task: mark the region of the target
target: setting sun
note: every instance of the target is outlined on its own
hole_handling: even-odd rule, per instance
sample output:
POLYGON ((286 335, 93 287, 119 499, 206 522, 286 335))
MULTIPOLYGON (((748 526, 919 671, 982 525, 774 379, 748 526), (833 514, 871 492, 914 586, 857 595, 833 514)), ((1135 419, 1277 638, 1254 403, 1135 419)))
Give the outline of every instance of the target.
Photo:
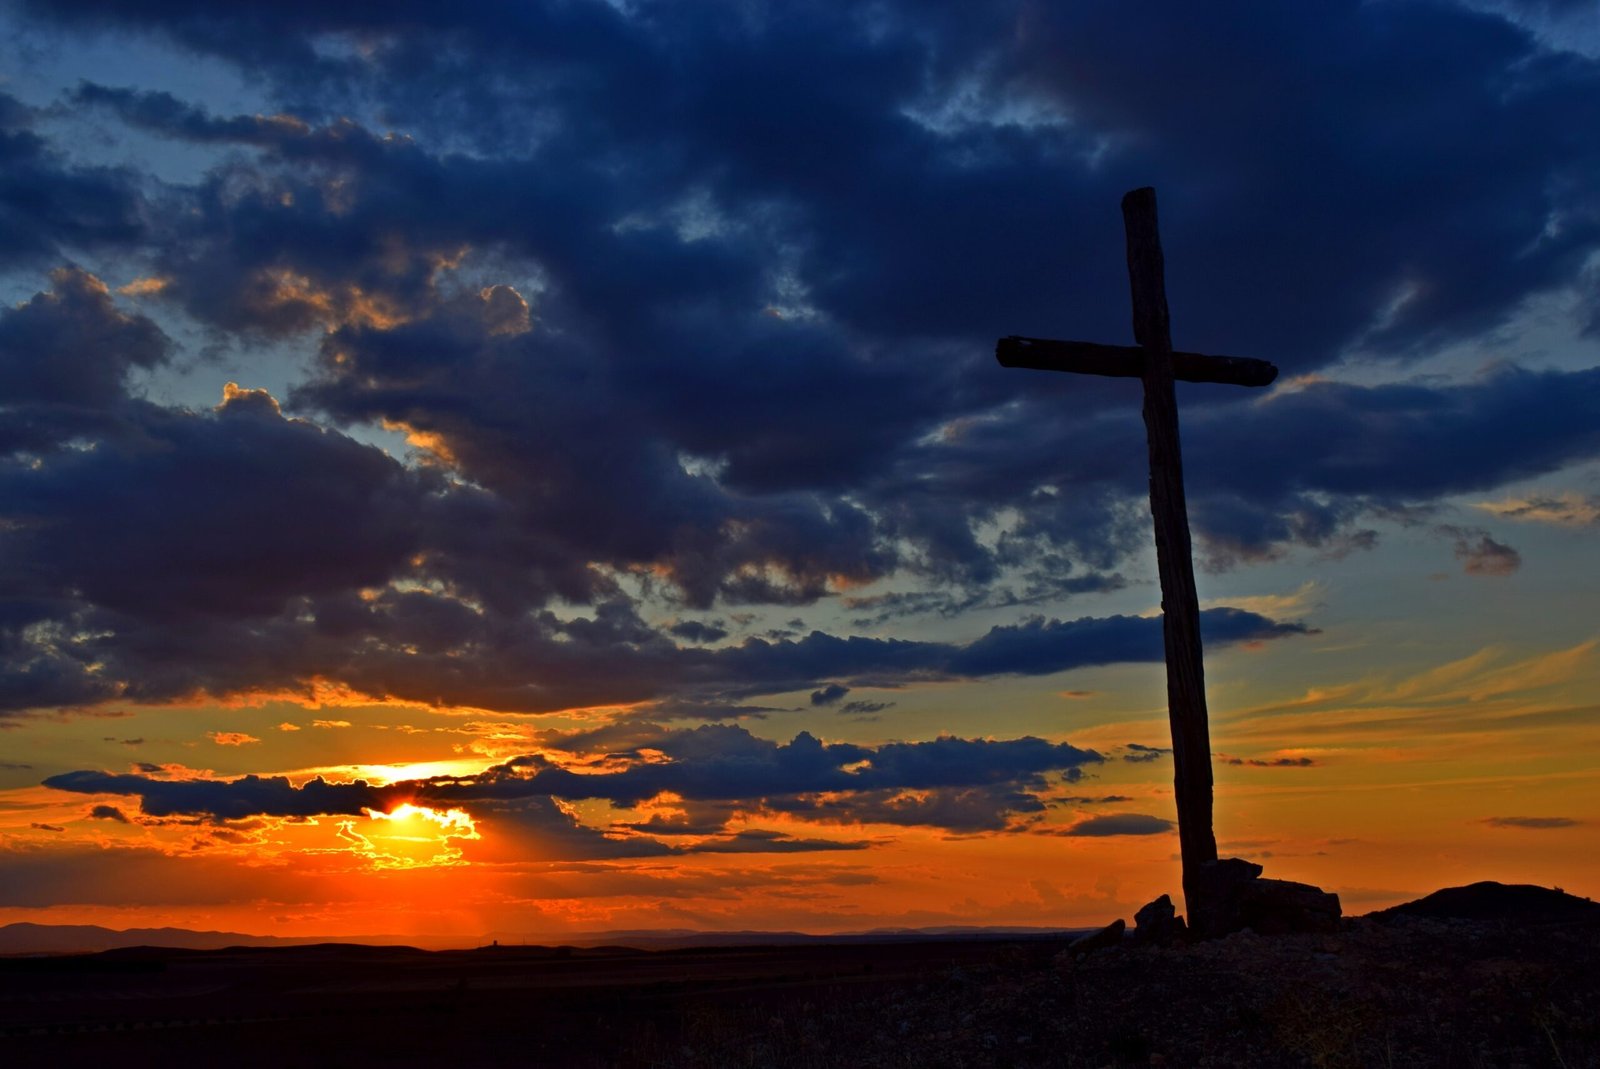
POLYGON ((407 867, 461 864, 462 856, 459 842, 480 839, 473 819, 461 809, 437 810, 404 802, 390 811, 366 810, 366 824, 349 821, 340 824, 341 832, 356 850, 365 854, 379 867, 407 867))

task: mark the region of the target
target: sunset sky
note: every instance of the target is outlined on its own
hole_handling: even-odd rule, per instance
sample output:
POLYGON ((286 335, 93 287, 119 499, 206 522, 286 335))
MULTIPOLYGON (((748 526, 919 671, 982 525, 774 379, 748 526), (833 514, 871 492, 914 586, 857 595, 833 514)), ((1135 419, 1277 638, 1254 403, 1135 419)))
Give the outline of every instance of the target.
POLYGON ((1600 891, 1600 13, 1591 0, 773 3, 38 0, 0 5, 0 921, 212 928, 258 933, 455 941, 642 928, 857 930, 878 926, 1102 924, 1180 886, 1139 383, 999 368, 993 343, 1008 334, 1131 343, 1119 197, 1157 187, 1175 345, 1276 362, 1273 388, 1178 387, 1204 626, 1220 851, 1337 892, 1353 914, 1480 878, 1600 891))

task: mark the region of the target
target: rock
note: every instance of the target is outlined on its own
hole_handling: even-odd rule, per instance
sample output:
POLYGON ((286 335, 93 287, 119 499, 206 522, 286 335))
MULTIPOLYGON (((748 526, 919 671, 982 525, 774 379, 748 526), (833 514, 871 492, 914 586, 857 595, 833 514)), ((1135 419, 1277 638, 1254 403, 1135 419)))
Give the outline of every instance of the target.
POLYGON ((1187 935, 1187 928, 1183 919, 1176 916, 1175 908, 1169 896, 1164 894, 1137 910, 1135 917, 1135 941, 1141 946, 1167 946, 1184 940, 1187 935))
POLYGON ((1341 911, 1338 897, 1311 885, 1281 880, 1261 878, 1262 866, 1237 858, 1227 858, 1201 867, 1197 889, 1204 905, 1191 904, 1191 915, 1196 933, 1203 938, 1213 938, 1249 928, 1263 934, 1284 934, 1294 932, 1331 932, 1337 930, 1341 911))
POLYGON ((1116 947, 1121 945, 1126 927, 1125 921, 1119 918, 1100 930, 1082 936, 1072 942, 1067 949, 1068 953, 1074 956, 1109 947, 1116 947))
POLYGON ((1551 923, 1600 920, 1600 903, 1568 894, 1558 888, 1548 888, 1532 885, 1509 885, 1491 881, 1483 881, 1469 885, 1442 889, 1423 898, 1369 914, 1374 919, 1387 919, 1402 915, 1448 919, 1464 919, 1526 923, 1551 923))
POLYGON ((1262 934, 1284 934, 1294 932, 1337 932, 1341 911, 1338 896, 1311 885, 1278 879, 1257 879, 1238 886, 1237 910, 1240 922, 1262 934))
POLYGON ((1238 907, 1242 886, 1260 877, 1262 866, 1237 858, 1223 858, 1201 866, 1191 891, 1189 906, 1189 920, 1196 935, 1201 938, 1216 938, 1246 927, 1239 916, 1238 907))
POLYGON ((1259 878, 1263 872, 1262 866, 1241 858, 1221 858, 1214 862, 1202 867, 1202 872, 1210 882, 1223 885, 1235 885, 1259 878))

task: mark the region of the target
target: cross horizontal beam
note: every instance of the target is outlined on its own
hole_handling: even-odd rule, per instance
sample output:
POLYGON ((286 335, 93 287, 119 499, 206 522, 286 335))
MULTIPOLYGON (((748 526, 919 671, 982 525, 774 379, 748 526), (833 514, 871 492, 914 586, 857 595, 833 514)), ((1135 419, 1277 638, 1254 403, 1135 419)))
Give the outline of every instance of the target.
MULTIPOLYGON (((999 340, 995 353, 1001 366, 1083 373, 1117 377, 1142 377, 1145 369, 1145 350, 1138 346, 1118 346, 1084 342, 1009 336, 999 340)), ((1269 385, 1277 378, 1278 370, 1274 364, 1259 359, 1211 355, 1174 351, 1171 355, 1174 378, 1181 381, 1259 387, 1269 385)))

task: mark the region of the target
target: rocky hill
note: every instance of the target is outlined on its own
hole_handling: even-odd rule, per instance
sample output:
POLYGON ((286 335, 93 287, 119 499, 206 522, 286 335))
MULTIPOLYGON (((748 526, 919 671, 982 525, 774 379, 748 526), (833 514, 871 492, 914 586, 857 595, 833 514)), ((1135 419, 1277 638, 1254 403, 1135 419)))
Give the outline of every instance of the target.
POLYGON ((1281 1067, 1600 1066, 1600 905, 1552 889, 1487 883, 1449 889, 1367 917, 1345 918, 1332 933, 1264 936, 1248 931, 1191 945, 1138 946, 1131 939, 1083 954, 1068 949, 1043 960, 1033 947, 1014 945, 983 968, 956 968, 868 1003, 850 999, 814 1004, 796 1032, 794 1017, 737 1022, 734 1016, 677 1047, 662 1046, 649 1060, 659 1065, 709 1067, 756 1052, 754 1064, 828 1066, 1064 1067, 1143 1066, 1281 1067), (711 1037, 736 1035, 743 1048, 711 1037))
POLYGON ((1491 881, 1483 881, 1469 885, 1443 889, 1417 900, 1392 907, 1373 915, 1377 917, 1407 916, 1530 923, 1600 920, 1600 903, 1568 894, 1561 890, 1523 884, 1509 885, 1491 881))

